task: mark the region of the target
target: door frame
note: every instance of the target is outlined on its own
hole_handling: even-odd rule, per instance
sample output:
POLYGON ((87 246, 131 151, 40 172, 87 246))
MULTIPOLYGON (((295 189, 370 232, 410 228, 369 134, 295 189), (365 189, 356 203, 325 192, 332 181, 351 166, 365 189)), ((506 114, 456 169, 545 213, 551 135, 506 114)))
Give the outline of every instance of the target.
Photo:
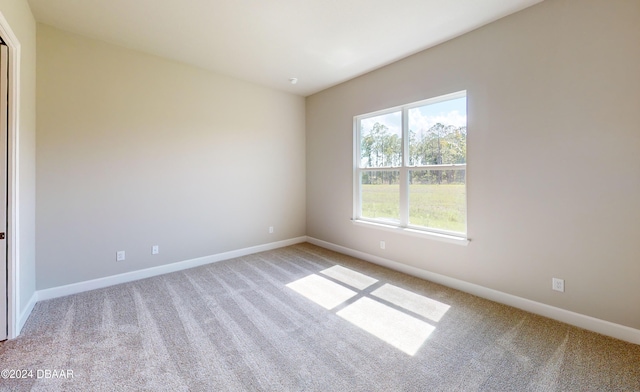
POLYGON ((20 86, 20 58, 21 46, 16 36, 1 11, 0 13, 0 35, 8 48, 9 58, 8 104, 7 151, 7 232, 6 236, 7 246, 7 277, 8 311, 7 318, 9 339, 17 338, 21 328, 20 301, 20 290, 19 235, 19 178, 18 174, 19 160, 18 152, 19 142, 19 126, 20 86))

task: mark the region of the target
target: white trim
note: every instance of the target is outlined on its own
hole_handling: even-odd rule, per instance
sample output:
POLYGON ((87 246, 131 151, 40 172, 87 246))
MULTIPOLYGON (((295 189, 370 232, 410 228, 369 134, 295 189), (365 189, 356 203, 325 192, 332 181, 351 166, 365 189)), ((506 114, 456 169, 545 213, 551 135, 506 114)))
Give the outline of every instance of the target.
POLYGON ((321 240, 311 237, 307 237, 307 242, 331 250, 367 261, 414 276, 500 303, 569 324, 581 328, 605 335, 636 344, 640 344, 640 330, 555 307, 467 282, 407 265, 321 240))
POLYGON ((352 220, 374 222, 385 224, 386 219, 382 218, 362 217, 362 195, 363 191, 362 174, 369 172, 398 172, 399 204, 399 214, 397 218, 398 224, 393 227, 415 231, 435 232, 447 236, 459 236, 467 238, 467 206, 468 206, 466 177, 467 171, 467 164, 446 164, 410 165, 409 150, 409 110, 461 98, 465 98, 465 109, 467 105, 467 89, 447 94, 419 101, 360 115, 353 116, 353 203, 352 220), (431 227, 418 227, 410 224, 410 172, 419 170, 442 171, 447 170, 464 171, 465 177, 465 232, 458 234, 450 233, 449 231, 431 227), (399 166, 369 167, 362 167, 361 145, 362 135, 361 121, 367 119, 400 112, 401 122, 402 156, 399 166))
POLYGON ((405 108, 410 109, 423 106, 430 105, 442 102, 460 98, 467 96, 467 89, 455 92, 442 95, 406 104, 399 105, 392 107, 358 115, 354 117, 355 121, 371 117, 376 117, 382 115, 391 113, 401 111, 405 108))
MULTIPOLYGON (((21 47, 20 42, 2 13, 0 11, 0 33, 9 50, 9 106, 7 135, 8 139, 7 147, 8 151, 7 182, 7 237, 8 295, 8 338, 12 339, 18 336, 22 327, 21 320, 19 316, 20 304, 20 283, 19 224, 19 130, 20 88, 20 69, 21 47)), ((29 309, 28 305, 23 312, 29 309)))
POLYGON ((38 292, 34 292, 27 305, 23 311, 21 313, 18 322, 18 330, 21 331, 26 322, 32 311, 39 299, 38 294, 38 292))
MULTIPOLYGON (((410 157, 408 153, 410 150, 410 137, 406 137, 410 135, 408 110, 405 106, 402 110, 401 118, 402 136, 402 144, 401 149, 402 153, 401 162, 401 166, 399 176, 400 183, 399 196, 400 226, 405 227, 409 226, 410 206, 410 186, 409 181, 410 171, 409 167, 410 157), (404 211, 407 213, 402 213, 404 211)), ((362 188, 361 177, 359 183, 362 188)), ((362 177, 361 171, 359 176, 362 177)), ((362 213, 358 216, 361 217, 362 213)))
POLYGON ((458 245, 466 246, 470 243, 470 239, 458 236, 435 232, 391 225, 387 225, 379 222, 370 221, 362 219, 352 219, 353 224, 360 226, 374 228, 396 233, 403 234, 445 242, 458 245))
POLYGON ((308 239, 304 236, 294 238, 265 244, 231 251, 216 254, 150 268, 125 273, 57 287, 37 291, 37 300, 41 301, 97 289, 174 272, 196 267, 212 263, 239 257, 305 242, 308 239))

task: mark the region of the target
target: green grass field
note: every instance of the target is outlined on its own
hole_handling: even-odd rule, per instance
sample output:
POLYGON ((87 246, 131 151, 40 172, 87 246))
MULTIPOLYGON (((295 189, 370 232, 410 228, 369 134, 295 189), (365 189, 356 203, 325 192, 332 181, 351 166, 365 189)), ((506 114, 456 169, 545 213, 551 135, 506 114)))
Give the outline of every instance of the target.
MULTIPOLYGON (((462 232, 466 231, 465 186, 460 184, 426 185, 410 185, 410 205, 409 210, 410 224, 453 231, 462 232)), ((399 220, 399 185, 363 185, 362 192, 362 216, 372 218, 385 218, 399 220)))

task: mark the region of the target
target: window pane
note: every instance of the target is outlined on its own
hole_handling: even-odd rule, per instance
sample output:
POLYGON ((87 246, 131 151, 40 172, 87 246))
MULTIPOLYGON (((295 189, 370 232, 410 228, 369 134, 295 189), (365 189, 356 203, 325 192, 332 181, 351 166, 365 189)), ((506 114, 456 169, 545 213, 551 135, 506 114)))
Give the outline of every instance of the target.
POLYGON ((402 165, 402 138, 401 111, 359 120, 360 138, 360 167, 364 168, 371 167, 396 167, 402 165))
POLYGON ((399 223, 399 204, 400 200, 399 193, 399 179, 400 175, 399 171, 366 171, 361 173, 361 195, 362 217, 367 218, 374 218, 391 221, 395 223, 399 223))
POLYGON ((409 145, 409 165, 461 164, 466 162, 466 96, 446 101, 408 109, 409 145))
POLYGON ((409 224, 457 232, 466 232, 466 205, 465 170, 411 170, 409 174, 409 224))

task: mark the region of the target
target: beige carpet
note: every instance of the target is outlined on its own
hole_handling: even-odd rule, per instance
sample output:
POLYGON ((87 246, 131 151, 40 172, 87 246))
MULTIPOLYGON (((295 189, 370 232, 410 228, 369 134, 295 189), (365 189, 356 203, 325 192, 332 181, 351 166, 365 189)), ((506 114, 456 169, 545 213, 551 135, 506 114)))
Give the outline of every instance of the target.
POLYGON ((30 369, 33 377, 22 379, 0 379, 0 391, 106 391, 129 390, 166 391, 613 391, 640 391, 640 347, 579 329, 306 244, 301 244, 144 280, 38 303, 19 338, 0 345, 0 369, 30 369))

